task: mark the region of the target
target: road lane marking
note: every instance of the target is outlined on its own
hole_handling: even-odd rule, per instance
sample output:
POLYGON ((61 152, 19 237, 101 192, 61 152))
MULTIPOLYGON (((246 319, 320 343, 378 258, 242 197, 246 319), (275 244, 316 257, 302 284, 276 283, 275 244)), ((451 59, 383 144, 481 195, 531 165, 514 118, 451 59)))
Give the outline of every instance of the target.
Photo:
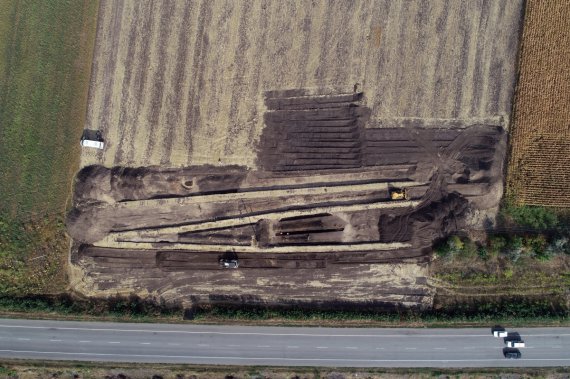
POLYGON ((119 344, 122 342, 112 341, 107 342, 110 344, 119 344))
POLYGON ((376 350, 385 350, 385 348, 381 347, 376 347, 376 350))
POLYGON ((28 338, 17 338, 18 340, 23 341, 30 341, 30 339, 28 338))
POLYGON ((357 349, 359 348, 355 347, 349 346, 351 347, 344 347, 347 349, 357 349))
POLYGON ((62 340, 56 339, 51 339, 48 341, 53 342, 62 342, 62 340))
POLYGON ((173 346, 179 346, 182 344, 178 343, 168 343, 168 345, 173 346))
POLYGON ((203 347, 207 347, 211 345, 207 344, 197 344, 197 346, 203 347))
MULTIPOLYGON (((444 337, 448 338, 484 337, 488 337, 492 338, 492 334, 402 334, 380 334, 376 335, 366 334, 319 334, 297 333, 273 333, 251 332, 219 332, 197 331, 171 330, 120 329, 106 328, 93 328, 36 326, 10 325, 0 324, 0 328, 42 329, 61 330, 107 331, 112 332, 128 332, 151 333, 170 333, 193 334, 230 335, 252 335, 275 336, 293 336, 316 337, 340 337, 363 338, 425 338, 444 337)), ((570 336, 570 334, 561 334, 557 333, 549 334, 534 334, 524 333, 528 337, 543 337, 570 336)))
MULTIPOLYGON (((222 360, 220 361, 237 360, 243 361, 252 360, 268 360, 291 361, 334 361, 357 362, 373 362, 377 363, 388 362, 436 362, 440 363, 453 362, 506 362, 510 363, 503 358, 493 359, 361 359, 339 358, 295 358, 273 357, 244 357, 212 356, 169 355, 133 354, 99 353, 67 352, 50 352, 27 350, 13 350, 1 349, 0 353, 19 353, 52 355, 54 354, 65 355, 113 357, 128 357, 153 358, 197 359, 222 360)), ((570 358, 525 358, 520 361, 541 361, 564 362, 570 362, 570 358)))
POLYGON ((239 347, 242 345, 227 345, 227 347, 239 347))
POLYGON ((143 342, 138 344, 145 345, 149 345, 152 343, 148 342, 143 342))
POLYGON ((433 348, 436 350, 447 350, 447 348, 437 347, 433 348))
POLYGON ((328 349, 328 347, 320 346, 315 347, 318 349, 328 349))
POLYGON ((412 347, 406 347, 405 350, 415 350, 418 348, 412 347))
POLYGON ((82 343, 90 343, 93 341, 83 340, 78 342, 82 343))
POLYGON ((287 346, 287 348, 296 349, 294 348, 299 348, 299 346, 287 346))

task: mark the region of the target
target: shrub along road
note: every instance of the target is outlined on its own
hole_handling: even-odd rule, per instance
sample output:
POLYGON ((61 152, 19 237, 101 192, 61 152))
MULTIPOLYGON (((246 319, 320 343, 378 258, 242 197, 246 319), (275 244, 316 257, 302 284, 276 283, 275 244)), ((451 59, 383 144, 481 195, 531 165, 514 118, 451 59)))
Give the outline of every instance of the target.
POLYGON ((250 365, 361 367, 523 367, 570 366, 570 357, 567 352, 570 345, 570 328, 522 328, 517 330, 528 346, 522 350, 522 359, 509 361, 502 356, 503 340, 492 337, 490 329, 400 329, 294 328, 149 324, 105 323, 1 319, 0 324, 0 357, 10 358, 102 361, 250 365))

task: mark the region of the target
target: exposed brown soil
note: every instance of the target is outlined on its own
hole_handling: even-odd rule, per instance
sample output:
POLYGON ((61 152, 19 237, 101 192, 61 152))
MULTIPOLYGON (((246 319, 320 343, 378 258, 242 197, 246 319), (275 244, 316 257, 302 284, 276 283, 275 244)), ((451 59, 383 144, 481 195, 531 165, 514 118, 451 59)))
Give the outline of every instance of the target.
POLYGON ((284 98, 271 97, 266 100, 273 108, 266 115, 267 124, 258 153, 265 171, 252 171, 239 167, 191 167, 180 169, 86 167, 77 177, 75 207, 68 217, 68 231, 81 245, 73 261, 85 270, 87 277, 75 287, 84 289, 94 283, 99 292, 108 293, 126 288, 139 293, 147 291, 160 298, 190 303, 205 302, 280 304, 310 303, 337 307, 342 304, 388 308, 399 306, 429 308, 432 294, 424 274, 433 241, 465 226, 469 208, 480 197, 489 198, 489 187, 499 181, 504 151, 504 133, 500 127, 481 125, 455 129, 364 129, 368 109, 360 105, 361 95, 292 96, 288 92, 284 98), (222 270, 217 262, 221 259, 239 259, 240 270, 222 270), (407 194, 403 200, 390 200, 391 193, 404 189, 407 194), (345 153, 338 143, 354 146, 356 153, 345 153), (306 153, 299 144, 313 144, 306 153))
POLYGON ((183 2, 169 1, 153 3, 102 1, 86 127, 102 131, 107 143, 104 152, 85 151, 75 187, 74 208, 68 218, 68 231, 76 242, 72 257, 72 286, 88 295, 135 293, 188 303, 225 301, 291 304, 375 304, 379 307, 429 307, 433 293, 426 279, 432 241, 462 227, 480 227, 493 214, 502 191, 502 170, 515 73, 515 59, 523 2, 414 2, 377 0, 360 2, 183 2), (218 258, 237 257, 241 266, 236 270, 222 270, 218 258), (406 190, 406 199, 390 200, 391 193, 406 190))

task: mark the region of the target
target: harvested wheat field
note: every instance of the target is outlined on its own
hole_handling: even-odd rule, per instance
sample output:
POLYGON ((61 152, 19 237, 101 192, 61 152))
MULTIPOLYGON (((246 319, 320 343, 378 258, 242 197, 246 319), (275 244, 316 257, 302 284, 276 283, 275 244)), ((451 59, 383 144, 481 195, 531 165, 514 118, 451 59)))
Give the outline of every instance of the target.
POLYGON ((523 204, 570 208, 570 118, 570 33, 570 3, 566 1, 549 0, 545 1, 532 0, 527 2, 520 61, 520 77, 517 91, 512 134, 512 148, 508 173, 509 190, 516 200, 523 204))
POLYGON ((296 1, 274 2, 168 2, 102 1, 87 117, 87 129, 99 130, 105 138, 105 150, 85 150, 75 186, 74 206, 66 225, 75 242, 72 252, 72 286, 87 295, 136 294, 187 304, 223 302, 282 305, 359 306, 381 309, 430 307, 434 296, 426 278, 432 242, 462 228, 477 228, 492 221, 502 192, 502 172, 515 76, 515 67, 523 2, 407 1, 320 2, 296 1), (223 262, 239 262, 239 269, 223 269, 223 262))

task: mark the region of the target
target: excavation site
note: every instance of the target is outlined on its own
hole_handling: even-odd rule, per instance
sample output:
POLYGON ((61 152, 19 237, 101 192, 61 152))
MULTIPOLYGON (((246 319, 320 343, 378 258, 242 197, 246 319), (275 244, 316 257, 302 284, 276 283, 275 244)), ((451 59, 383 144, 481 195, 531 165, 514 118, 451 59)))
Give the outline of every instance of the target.
POLYGON ((100 10, 85 128, 101 137, 94 147, 82 147, 81 167, 75 179, 73 205, 67 219, 67 230, 72 239, 69 275, 73 290, 87 296, 132 295, 189 306, 207 304, 366 308, 375 310, 430 309, 434 295, 429 272, 433 244, 453 233, 478 233, 494 223, 502 192, 506 139, 515 81, 515 64, 523 1, 479 3, 446 1, 283 2, 123 2, 102 0, 100 10))
POLYGON ((505 142, 503 129, 496 125, 474 125, 444 129, 415 127, 366 129, 370 109, 361 105, 362 93, 310 96, 298 91, 267 93, 266 127, 261 137, 258 155, 260 171, 238 166, 198 166, 174 169, 87 166, 77 176, 74 208, 68 219, 68 230, 77 245, 72 261, 87 272, 83 285, 92 285, 104 293, 123 292, 147 293, 170 301, 281 304, 305 302, 320 304, 350 303, 388 307, 429 307, 433 296, 428 285, 427 271, 432 245, 436 240, 466 227, 481 227, 480 213, 497 206, 501 176, 505 142))

